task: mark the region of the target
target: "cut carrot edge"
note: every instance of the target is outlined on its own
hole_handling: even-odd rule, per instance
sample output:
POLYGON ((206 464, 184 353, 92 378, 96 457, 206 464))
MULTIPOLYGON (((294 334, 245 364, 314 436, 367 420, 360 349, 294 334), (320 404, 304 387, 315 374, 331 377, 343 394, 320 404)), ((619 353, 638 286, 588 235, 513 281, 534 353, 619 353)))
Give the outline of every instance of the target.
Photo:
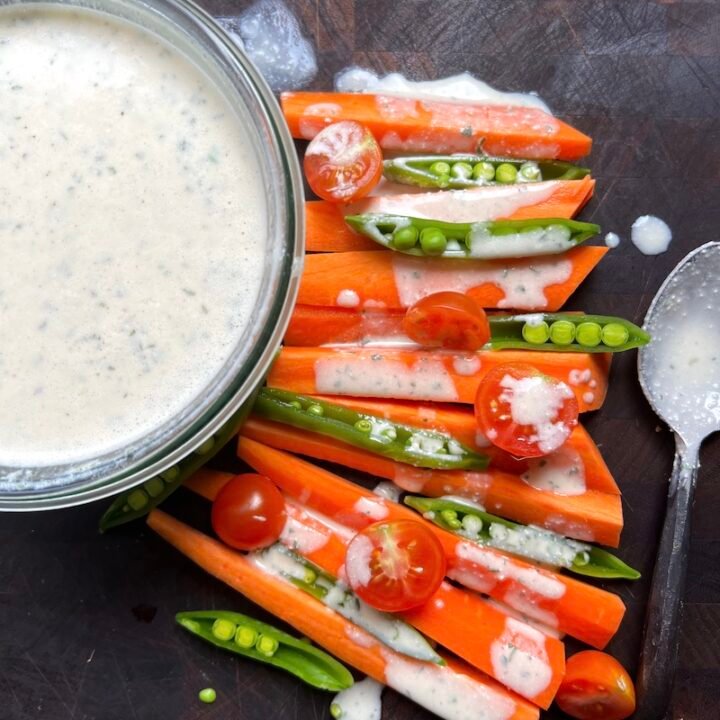
POLYGON ((325 394, 388 398, 400 400, 439 401, 474 404, 480 382, 489 370, 507 363, 523 363, 531 365, 544 374, 568 383, 571 373, 587 376, 583 383, 572 385, 581 413, 600 408, 606 396, 611 354, 563 353, 507 350, 470 353, 362 347, 333 348, 329 347, 283 347, 269 373, 267 385, 303 394, 325 394), (388 378, 386 385, 379 383, 378 378, 388 378))
POLYGON ((505 291, 485 275, 476 280, 478 270, 501 273, 508 269, 522 271, 547 269, 549 273, 560 267, 565 271, 564 263, 569 263, 569 274, 564 281, 544 286, 544 303, 532 298, 524 302, 514 301, 515 310, 555 312, 561 307, 608 251, 607 247, 579 245, 562 254, 501 261, 486 261, 440 258, 414 257, 386 250, 311 254, 306 256, 297 301, 301 304, 325 307, 338 307, 350 292, 355 294, 358 308, 382 307, 388 309, 405 308, 412 305, 424 295, 433 292, 460 290, 471 296, 484 308, 501 308, 506 296, 505 291), (398 286, 396 277, 401 278, 402 287, 398 286), (417 274, 421 276, 417 279, 411 279, 417 274))
MULTIPOLYGON (((470 664, 502 683, 492 659, 493 642, 501 643, 507 628, 508 614, 478 596, 443 582, 431 599, 421 606, 409 612, 398 614, 402 619, 470 664)), ((304 506, 286 498, 286 512, 290 534, 279 541, 335 577, 339 577, 345 561, 346 547, 352 536, 352 530, 342 537, 332 526, 334 521, 324 523, 320 517, 308 512, 304 506), (314 538, 321 536, 325 538, 325 543, 310 543, 308 549, 292 541, 292 537, 302 537, 308 534, 314 538)), ((522 621, 515 621, 514 629, 528 643, 527 652, 547 664, 552 671, 552 677, 545 689, 532 697, 515 688, 515 691, 546 710, 552 701, 564 674, 564 647, 561 641, 551 636, 538 640, 537 631, 522 621)), ((232 475, 207 471, 202 477, 193 480, 186 485, 211 502, 232 475)), ((273 481, 279 472, 277 468, 267 476, 273 481)))
POLYGON ((422 674, 429 674, 448 680, 452 678, 476 687, 479 693, 504 704, 513 703, 511 718, 515 720, 538 720, 538 710, 518 696, 510 693, 496 682, 462 663, 450 659, 444 667, 407 658, 381 645, 366 632, 291 584, 275 578, 255 566, 242 555, 159 510, 152 510, 147 519, 148 526, 179 551, 209 573, 281 619, 343 661, 376 680, 407 694, 407 688, 399 687, 393 671, 394 667, 413 668, 422 674))
MULTIPOLYGON (((353 231, 344 220, 345 215, 380 211, 386 201, 383 196, 368 198, 348 206, 322 201, 306 201, 306 252, 338 252, 378 250, 378 244, 368 238, 353 231)), ((555 185, 550 196, 535 203, 519 207, 509 214, 497 214, 487 219, 573 218, 593 195, 595 181, 589 177, 574 181, 549 181, 555 185)), ((393 204, 405 208, 404 214, 413 216, 415 207, 422 202, 426 202, 429 193, 409 193, 392 197, 393 204)), ((478 218, 487 216, 482 190, 477 191, 478 218)), ((522 186, 517 186, 516 191, 523 192, 522 186)))
MULTIPOLYGON (((417 403, 410 401, 399 401, 326 395, 318 395, 313 397, 401 424, 448 433, 461 443, 490 458, 490 466, 517 476, 528 471, 528 460, 517 458, 488 442, 478 443, 478 428, 472 409, 439 403, 417 403)), ((552 462, 554 457, 562 459, 576 453, 581 464, 587 488, 610 494, 620 495, 620 491, 599 450, 589 434, 581 425, 577 425, 562 448, 546 457, 546 462, 552 462)))
POLYGON ((367 126, 383 149, 443 153, 472 153, 480 150, 490 155, 547 159, 577 160, 590 153, 592 142, 590 138, 568 124, 536 108, 488 105, 477 103, 456 103, 440 100, 427 100, 360 93, 304 92, 286 92, 281 95, 281 106, 292 135, 296 138, 311 139, 327 125, 343 120, 354 120, 367 126))
MULTIPOLYGON (((489 548, 482 549, 489 557, 501 559, 520 571, 536 572, 565 587, 556 598, 537 597, 537 614, 527 602, 532 593, 522 584, 511 579, 499 582, 496 574, 484 567, 457 557, 457 547, 469 543, 428 522, 429 527, 444 546, 450 567, 463 575, 459 580, 465 585, 509 604, 533 619, 546 624, 557 624, 559 629, 595 647, 603 648, 617 631, 625 610, 622 600, 613 594, 566 576, 537 568, 530 563, 489 548), (553 622, 548 622, 548 612, 552 615, 553 622)), ((330 472, 280 450, 283 434, 256 432, 258 423, 251 419, 244 429, 249 434, 238 441, 238 455, 258 472, 272 476, 285 493, 344 526, 358 530, 375 521, 358 510, 354 505, 363 498, 370 498, 377 502, 379 498, 368 491, 330 472)), ((412 519, 419 522, 427 522, 407 508, 396 503, 387 502, 388 519, 412 519)))

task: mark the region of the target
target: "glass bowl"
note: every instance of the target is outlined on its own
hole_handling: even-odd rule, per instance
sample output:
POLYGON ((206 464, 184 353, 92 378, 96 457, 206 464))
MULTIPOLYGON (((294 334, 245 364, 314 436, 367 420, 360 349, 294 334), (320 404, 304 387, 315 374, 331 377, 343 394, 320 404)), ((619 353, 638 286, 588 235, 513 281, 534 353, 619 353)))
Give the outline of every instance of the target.
POLYGON ((148 435, 104 455, 80 462, 38 467, 0 467, 0 510, 37 510, 72 506, 115 494, 169 470, 193 453, 204 452, 235 421, 242 403, 263 380, 282 339, 295 300, 304 251, 304 220, 302 182, 295 149, 279 108, 269 88, 248 59, 213 18, 189 0, 63 0, 47 2, 0 0, 0 8, 19 6, 65 6, 98 11, 134 23, 158 35, 199 66, 225 96, 253 142, 262 177, 257 179, 267 191, 267 248, 260 291, 250 323, 225 364, 192 403, 148 435))

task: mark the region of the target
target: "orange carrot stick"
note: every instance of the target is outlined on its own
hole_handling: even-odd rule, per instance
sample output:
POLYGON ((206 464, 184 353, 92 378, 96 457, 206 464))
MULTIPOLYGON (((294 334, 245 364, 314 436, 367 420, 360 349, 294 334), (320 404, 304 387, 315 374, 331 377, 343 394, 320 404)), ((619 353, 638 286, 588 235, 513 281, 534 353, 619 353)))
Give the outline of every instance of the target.
POLYGON ((409 697, 442 717, 447 717, 439 694, 419 693, 412 683, 424 683, 450 686, 463 697, 463 702, 478 703, 478 713, 491 711, 481 717, 515 720, 538 720, 538 710, 526 701, 506 690, 496 682, 459 661, 446 659, 446 666, 414 660, 399 654, 380 644, 368 633, 293 585, 265 572, 239 553, 159 510, 153 510, 148 517, 148 525, 175 548, 209 573, 232 587, 252 601, 280 618, 342 660, 367 675, 409 697))
POLYGON ((583 371, 572 375, 588 379, 581 384, 572 386, 578 401, 580 413, 598 409, 604 401, 611 358, 608 354, 565 353, 530 351, 482 351, 475 353, 446 352, 367 347, 329 348, 283 347, 270 371, 267 381, 270 386, 305 394, 327 394, 465 403, 474 403, 479 383, 488 371, 502 364, 518 362, 530 364, 542 373, 566 382, 573 370, 583 371))
POLYGON ((463 292, 473 297, 485 308, 507 308, 553 312, 558 310, 608 251, 607 247, 577 246, 562 254, 521 259, 489 261, 416 257, 386 250, 311 254, 307 256, 299 290, 298 302, 302 304, 328 307, 341 306, 348 295, 357 299, 357 307, 407 308, 426 295, 442 291, 463 292))
POLYGON ((576 160, 590 153, 592 142, 590 138, 569 125, 536 108, 425 100, 382 95, 322 92, 286 92, 281 95, 281 105, 293 138, 311 139, 326 125, 342 120, 355 120, 367 126, 384 149, 444 153, 481 151, 491 155, 551 159, 576 160))
MULTIPOLYGON (((618 546, 623 524, 621 498, 617 495, 588 490, 579 495, 568 496, 533 488, 516 476, 491 468, 484 472, 431 470, 405 465, 345 444, 334 439, 251 416, 243 430, 243 435, 272 447, 335 463, 379 477, 393 481, 405 491, 436 497, 451 495, 463 496, 484 506, 488 511, 524 524, 540 526, 580 540, 596 542, 614 547, 618 546)), ((353 517, 338 520, 352 527, 353 517)))
POLYGON ((517 475, 521 475, 541 465, 546 468, 554 467, 559 472, 569 467, 579 467, 585 479, 586 488, 600 492, 619 495, 620 491, 592 438, 582 426, 577 425, 561 449, 540 460, 530 460, 517 458, 486 441, 479 433, 473 411, 469 408, 439 403, 415 403, 407 401, 377 400, 340 396, 315 396, 320 399, 406 425, 446 432, 464 444, 490 457, 492 467, 517 475))
MULTIPOLYGON (((525 651, 538 665, 547 676, 547 683, 541 691, 520 683, 510 689, 546 709, 552 701, 564 673, 564 649, 562 643, 554 637, 544 637, 535 629, 520 621, 508 622, 508 614, 479 597, 444 582, 432 597, 420 607, 399 615, 402 619, 470 664, 506 685, 503 668, 492 660, 493 648, 502 643, 509 626, 515 629, 516 641, 526 643, 525 651)), ((354 532, 337 533, 338 526, 286 497, 287 525, 279 541, 335 577, 342 577, 347 545, 354 532)), ((215 478, 210 471, 188 485, 194 490, 212 502, 227 478, 227 473, 218 473, 215 478)), ((375 498, 366 497, 365 501, 373 508, 383 508, 375 498)), ((274 472, 267 475, 272 479, 276 478, 274 472)))
MULTIPOLYGON (((624 614, 624 605, 617 596, 572 578, 539 568, 526 561, 466 541, 434 525, 428 525, 445 549, 451 576, 459 582, 504 603, 528 617, 567 633, 596 647, 603 648, 617 630, 624 614)), ((374 522, 376 513, 366 514, 366 502, 381 504, 387 512, 386 519, 391 520, 411 518, 423 522, 421 518, 402 505, 391 502, 384 502, 367 490, 319 467, 242 436, 238 445, 239 456, 257 471, 273 478, 286 494, 297 499, 333 520, 349 527, 360 529, 374 522)))
POLYGON ((373 196, 348 205, 319 201, 306 201, 306 251, 311 252, 337 252, 379 250, 377 243, 353 231, 344 220, 345 216, 372 212, 407 215, 457 222, 503 219, 570 218, 575 216, 592 195, 595 183, 589 176, 577 181, 551 181, 530 185, 489 187, 459 191, 412 193, 373 196))

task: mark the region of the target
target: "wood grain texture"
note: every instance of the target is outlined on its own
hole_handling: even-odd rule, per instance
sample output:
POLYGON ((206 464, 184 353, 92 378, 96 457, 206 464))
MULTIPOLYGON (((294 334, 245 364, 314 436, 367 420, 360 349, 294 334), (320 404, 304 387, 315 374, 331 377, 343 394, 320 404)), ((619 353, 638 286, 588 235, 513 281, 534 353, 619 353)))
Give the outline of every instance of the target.
MULTIPOLYGON (((312 87, 328 89, 335 73, 353 62, 383 72, 399 70, 419 80, 467 70, 506 90, 535 89, 558 112, 596 140, 590 163, 599 186, 583 217, 624 238, 571 300, 569 307, 624 315, 639 323, 665 275, 692 247, 717 238, 720 225, 720 3, 715 1, 535 0, 294 0, 289 2, 318 51, 320 71, 312 87), (653 258, 642 256, 628 241, 632 220, 645 213, 659 214, 672 226, 676 238, 667 253, 653 258)), ((227 656, 175 629, 172 615, 180 609, 233 608, 267 617, 181 558, 138 523, 99 537, 96 527, 105 502, 63 512, 0 516, 0 717, 9 720, 218 720, 327 719, 329 698, 276 671, 227 656), (219 690, 214 706, 200 705, 196 692, 207 685, 219 690), (138 620, 132 610, 141 604, 158 609, 151 623, 138 620)), ((634 353, 616 358, 606 407, 589 419, 588 426, 622 488, 627 519, 622 556, 644 572, 645 582, 616 586, 629 608, 622 630, 609 649, 634 673, 645 605, 672 458, 672 439, 648 408, 637 384, 634 353)), ((706 444, 693 519, 694 527, 673 719, 708 720, 717 717, 720 699, 720 442, 716 437, 706 444)), ((423 720, 430 717, 390 691, 385 694, 384 719, 423 720)), ((206 521, 206 509, 181 492, 167 504, 172 512, 206 521)), ((203 0, 204 7, 218 15, 236 14, 250 3, 231 0, 203 0)), ((547 718, 563 717, 555 710, 547 718)))

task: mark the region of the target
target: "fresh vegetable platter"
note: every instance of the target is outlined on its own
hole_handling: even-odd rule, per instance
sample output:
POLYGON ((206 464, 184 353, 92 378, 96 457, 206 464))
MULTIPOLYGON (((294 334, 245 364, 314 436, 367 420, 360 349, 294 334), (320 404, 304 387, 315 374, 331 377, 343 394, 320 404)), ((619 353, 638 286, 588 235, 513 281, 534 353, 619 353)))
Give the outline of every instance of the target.
MULTIPOLYGON (((64 579, 77 578, 95 620, 79 613, 69 655, 91 647, 95 634, 114 652, 99 647, 86 669, 91 679, 101 661, 119 685, 107 689, 115 705, 143 717, 163 717, 163 707, 183 708, 172 717, 201 717, 208 712, 251 718, 276 715, 328 717, 331 695, 301 685, 310 675, 334 691, 348 681, 341 668, 309 649, 327 643, 330 654, 370 675, 386 672, 391 652, 455 672, 473 665, 482 673, 498 673, 492 662, 492 628, 508 627, 506 608, 485 601, 454 577, 452 585, 439 585, 430 607, 400 610, 406 644, 385 651, 382 668, 359 624, 322 604, 346 561, 350 539, 341 528, 357 531, 381 521, 423 521, 448 558, 448 543, 458 542, 504 558, 510 533, 559 515, 570 540, 553 550, 561 571, 533 570, 564 584, 573 601, 561 608, 548 597, 539 609, 557 617, 558 628, 581 641, 543 636, 552 686, 560 679, 560 654, 606 645, 632 673, 642 615, 643 579, 633 581, 632 567, 649 576, 663 493, 652 481, 665 476, 660 436, 633 387, 633 347, 644 341, 635 324, 670 258, 653 267, 624 247, 611 252, 584 242, 557 255, 571 254, 571 277, 580 290, 571 296, 570 285, 545 308, 502 306, 497 289, 474 298, 498 314, 488 314, 490 348, 479 357, 482 372, 495 370, 497 357, 530 365, 570 386, 582 415, 565 444, 583 459, 586 491, 564 495, 516 481, 528 473, 530 460, 515 461, 515 451, 477 443, 477 420, 473 409, 480 382, 471 350, 373 347, 353 299, 386 303, 386 311, 369 329, 379 338, 400 337, 416 289, 405 287, 411 303, 383 283, 393 235, 407 228, 417 229, 417 241, 400 262, 450 262, 455 273, 465 272, 459 264, 486 261, 477 257, 442 257, 436 240, 423 247, 412 213, 380 212, 395 219, 381 234, 387 244, 340 223, 336 206, 319 200, 308 209, 308 249, 314 253, 309 268, 317 280, 304 288, 281 356, 256 404, 239 445, 220 452, 207 472, 181 468, 117 504, 118 522, 163 500, 162 509, 151 516, 150 526, 205 566, 226 559, 214 574, 237 587, 259 567, 235 566, 238 555, 213 535, 209 503, 235 472, 257 470, 285 494, 285 511, 305 538, 326 532, 318 517, 336 515, 331 539, 302 559, 281 560, 296 582, 262 588, 267 576, 253 574, 248 595, 270 611, 262 611, 191 566, 136 523, 109 530, 64 579), (318 387, 316 363, 380 364, 376 379, 401 364, 410 367, 436 362, 440 357, 444 386, 421 398, 380 393, 339 395, 332 387, 336 375, 318 387), (142 617, 144 604, 160 608, 151 625, 120 622, 107 627, 106 607, 117 607, 118 598, 142 617), (398 481, 406 492, 401 504, 369 493, 380 479, 398 481), (284 651, 304 669, 287 675, 266 666, 284 651), (492 487, 469 498, 458 498, 466 482, 491 475, 492 487), (208 684, 219 690, 215 707, 195 709, 197 692, 208 684), (298 648, 314 656, 298 661, 292 653, 304 635, 317 642, 298 648), (438 666, 445 647, 464 659, 438 666), (352 253, 344 276, 335 258, 342 253, 352 253), (589 533, 603 541, 605 550, 588 549, 589 533), (423 417, 422 442, 413 442, 417 417, 423 417), (544 499, 541 504, 513 494, 516 488, 544 499), (599 601, 608 603, 602 622, 593 613, 599 601), (467 602, 484 622, 467 622, 467 602), (100 583, 104 596, 91 598, 88 588, 100 583), (231 655, 255 654, 265 666, 231 655), (172 517, 203 534, 190 536, 172 517), (313 623, 313 614, 323 607, 321 627, 313 623), (483 628, 473 643, 467 641, 477 624, 483 628), (620 539, 620 489, 625 500, 620 539), (183 611, 178 628, 172 629, 173 614, 183 611), (572 315, 579 308, 602 317, 572 315), (363 272, 380 274, 373 286, 363 272), (141 695, 164 695, 156 704, 141 695), (600 248, 586 259, 578 251, 600 248), (186 487, 164 500, 182 481, 186 487), (290 642, 276 628, 293 633, 290 642), (430 640, 420 644, 416 631, 430 640)), ((623 224, 624 201, 604 174, 610 162, 600 148, 586 162, 593 172, 567 181, 578 195, 560 201, 588 205, 579 218, 609 230, 623 224), (586 185, 597 182, 592 200, 586 185)), ((534 717, 533 704, 548 704, 552 692, 522 684, 516 717, 534 717)), ((464 228, 459 239, 438 222, 429 227, 465 246, 455 252, 471 254, 470 229, 486 240, 494 228, 464 228)), ((385 713, 391 717, 421 717, 418 707, 385 693, 385 713)), ((51 545, 57 518, 40 530, 49 559, 59 557, 51 545)), ((49 656, 68 637, 43 628, 49 656)), ((554 208, 541 216, 557 228, 569 213, 554 208)), ((481 592, 506 603, 505 589, 489 588, 486 577, 481 592)), ((595 137, 598 124, 591 119, 572 122, 595 137)), ((547 556, 512 561, 521 572, 547 556)), ((91 513, 77 509, 78 527, 90 527, 91 513)), ((60 578, 38 561, 31 574, 60 578)), ((464 160, 481 178, 485 159, 464 160)), ((366 217, 373 208, 360 208, 352 217, 366 217)), ((541 717, 562 717, 555 707, 541 717)), ((525 213, 517 223, 534 219, 525 213)))

